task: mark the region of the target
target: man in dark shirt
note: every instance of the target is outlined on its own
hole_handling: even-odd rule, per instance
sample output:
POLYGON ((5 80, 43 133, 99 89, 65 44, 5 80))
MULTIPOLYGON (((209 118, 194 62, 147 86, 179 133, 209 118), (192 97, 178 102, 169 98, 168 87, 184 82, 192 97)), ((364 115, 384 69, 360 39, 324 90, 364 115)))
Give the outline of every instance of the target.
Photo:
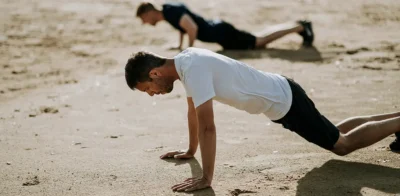
POLYGON ((162 10, 157 9, 154 5, 148 2, 142 2, 137 9, 137 17, 140 17, 143 23, 155 26, 160 21, 165 20, 180 32, 180 40, 179 45, 176 49, 181 49, 182 47, 183 36, 187 33, 189 38, 189 47, 193 46, 195 40, 198 39, 204 42, 217 43, 221 45, 225 49, 238 50, 264 48, 269 43, 291 33, 299 33, 303 38, 303 46, 312 46, 314 35, 311 22, 307 21, 301 21, 280 25, 275 31, 264 36, 258 37, 247 32, 237 29, 232 25, 222 20, 207 20, 191 11, 182 3, 167 3, 162 5, 162 10))

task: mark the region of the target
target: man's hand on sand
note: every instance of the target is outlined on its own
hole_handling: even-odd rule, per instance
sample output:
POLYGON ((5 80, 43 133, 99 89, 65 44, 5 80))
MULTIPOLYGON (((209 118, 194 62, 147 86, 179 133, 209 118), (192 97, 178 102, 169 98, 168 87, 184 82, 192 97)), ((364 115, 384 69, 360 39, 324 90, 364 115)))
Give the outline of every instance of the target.
POLYGON ((173 47, 168 47, 168 50, 173 50, 182 51, 182 48, 181 47, 171 46, 173 47))
POLYGON ((174 51, 182 51, 182 47, 178 45, 180 44, 177 43, 172 43, 168 44, 164 45, 164 46, 163 48, 167 50, 174 51))
POLYGON ((189 178, 182 183, 175 185, 172 187, 170 188, 174 191, 181 191, 188 192, 203 189, 210 187, 211 187, 211 182, 204 178, 189 178))
POLYGON ((189 159, 194 157, 193 154, 189 153, 190 152, 183 150, 179 150, 181 151, 171 151, 167 153, 160 156, 161 159, 169 158, 182 159, 189 159))

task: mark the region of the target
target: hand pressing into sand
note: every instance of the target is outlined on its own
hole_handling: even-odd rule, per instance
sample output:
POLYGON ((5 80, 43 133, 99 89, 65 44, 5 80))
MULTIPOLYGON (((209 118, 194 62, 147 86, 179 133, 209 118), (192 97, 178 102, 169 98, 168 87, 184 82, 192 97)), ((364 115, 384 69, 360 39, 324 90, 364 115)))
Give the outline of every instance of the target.
POLYGON ((182 48, 178 46, 170 46, 166 49, 173 51, 176 51, 174 50, 178 51, 182 51, 182 48))
POLYGON ((199 178, 190 178, 186 180, 182 183, 175 185, 172 187, 170 188, 174 191, 179 191, 189 192, 193 191, 207 188, 211 187, 211 182, 205 178, 203 177, 199 178))
POLYGON ((193 154, 188 152, 188 151, 183 150, 179 150, 177 151, 171 151, 167 153, 160 156, 161 159, 169 158, 182 159, 189 159, 194 157, 193 154))

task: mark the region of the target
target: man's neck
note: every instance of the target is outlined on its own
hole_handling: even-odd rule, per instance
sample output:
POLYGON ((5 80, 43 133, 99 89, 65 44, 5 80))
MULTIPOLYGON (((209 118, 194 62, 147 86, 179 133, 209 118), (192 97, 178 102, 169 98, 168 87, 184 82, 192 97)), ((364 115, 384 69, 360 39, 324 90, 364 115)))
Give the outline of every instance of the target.
POLYGON ((161 21, 165 20, 164 16, 162 12, 163 11, 156 11, 157 15, 156 15, 158 23, 160 21, 161 21))
POLYGON ((180 79, 175 66, 175 62, 173 58, 171 59, 166 59, 166 64, 165 62, 167 69, 168 75, 169 75, 174 78, 174 82, 176 80, 180 80, 180 79))

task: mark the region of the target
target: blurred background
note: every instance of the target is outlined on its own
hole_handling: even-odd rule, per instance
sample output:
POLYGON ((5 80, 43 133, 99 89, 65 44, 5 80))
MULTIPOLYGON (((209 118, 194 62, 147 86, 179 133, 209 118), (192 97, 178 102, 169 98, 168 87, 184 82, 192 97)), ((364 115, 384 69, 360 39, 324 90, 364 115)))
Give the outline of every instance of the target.
MULTIPOLYGON (((10 98, 30 89, 46 86, 60 85, 79 82, 79 78, 89 73, 101 73, 105 70, 119 65, 115 60, 105 55, 118 48, 155 46, 161 48, 178 43, 178 32, 165 22, 160 23, 155 28, 147 25, 142 25, 140 20, 135 16, 137 6, 141 1, 109 0, 84 0, 80 1, 68 0, 49 1, 45 0, 21 0, 17 1, 1 0, 0 41, 0 95, 1 99, 10 98)), ((308 19, 313 21, 316 36, 315 45, 322 55, 328 57, 351 50, 374 51, 375 55, 371 55, 367 58, 356 57, 348 62, 348 66, 367 63, 371 67, 375 63, 384 64, 390 68, 398 68, 399 60, 400 40, 398 29, 400 29, 400 4, 398 0, 356 0, 352 1, 342 0, 333 1, 327 0, 265 0, 261 1, 237 0, 188 0, 183 2, 193 11, 209 19, 218 18, 228 21, 240 29, 255 33, 260 32, 272 25, 302 19, 308 19)), ((297 49, 302 38, 292 35, 271 44, 270 48, 297 49)), ((212 44, 205 44, 197 41, 195 46, 218 50, 219 46, 212 44)), ((164 1, 157 0, 152 2, 160 7, 164 1)), ((187 46, 186 38, 183 46, 187 46)))

